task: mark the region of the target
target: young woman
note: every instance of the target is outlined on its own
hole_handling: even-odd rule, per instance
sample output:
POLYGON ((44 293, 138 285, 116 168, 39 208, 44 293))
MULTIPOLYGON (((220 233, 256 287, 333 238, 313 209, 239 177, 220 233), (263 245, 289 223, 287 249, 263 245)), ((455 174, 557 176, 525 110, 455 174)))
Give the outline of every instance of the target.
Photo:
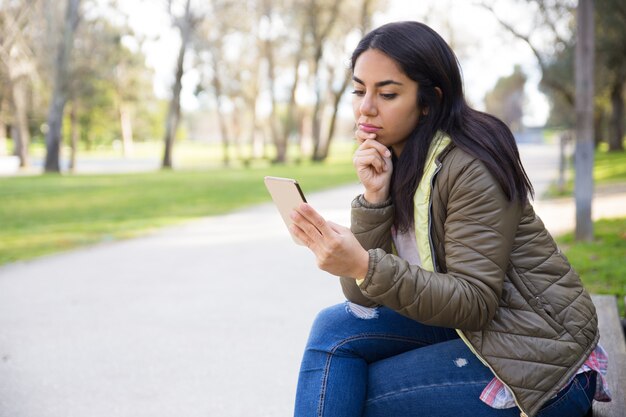
POLYGON ((455 55, 442 38, 430 28, 417 22, 399 22, 383 26, 365 35, 352 55, 357 150, 353 162, 365 191, 352 202, 351 230, 326 221, 307 203, 292 212, 293 231, 314 253, 320 268, 340 277, 347 303, 322 310, 314 322, 302 362, 295 408, 296 417, 393 416, 583 416, 590 410, 592 399, 609 400, 602 374, 606 372, 606 356, 597 343, 599 337, 595 309, 587 292, 528 201, 532 188, 522 166, 512 134, 500 120, 470 108, 464 98, 460 73, 455 55))

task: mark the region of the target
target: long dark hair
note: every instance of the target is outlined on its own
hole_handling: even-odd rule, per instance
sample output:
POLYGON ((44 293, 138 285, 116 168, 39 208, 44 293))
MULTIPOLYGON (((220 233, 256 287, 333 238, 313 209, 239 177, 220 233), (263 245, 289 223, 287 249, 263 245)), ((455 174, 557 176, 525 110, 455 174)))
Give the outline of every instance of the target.
POLYGON ((394 156, 394 169, 391 182, 391 197, 395 206, 395 221, 397 229, 405 231, 414 225, 414 195, 424 171, 428 149, 437 132, 442 131, 449 135, 455 145, 482 161, 496 179, 510 201, 516 200, 523 205, 533 193, 533 188, 522 165, 514 138, 508 127, 495 117, 471 108, 465 101, 459 65, 455 54, 444 40, 431 28, 421 23, 407 21, 386 24, 368 33, 360 42, 351 57, 352 70, 359 56, 368 49, 376 49, 384 53, 398 63, 407 76, 418 83, 417 105, 421 109, 427 109, 427 114, 421 116, 417 126, 410 135, 399 157, 394 156))

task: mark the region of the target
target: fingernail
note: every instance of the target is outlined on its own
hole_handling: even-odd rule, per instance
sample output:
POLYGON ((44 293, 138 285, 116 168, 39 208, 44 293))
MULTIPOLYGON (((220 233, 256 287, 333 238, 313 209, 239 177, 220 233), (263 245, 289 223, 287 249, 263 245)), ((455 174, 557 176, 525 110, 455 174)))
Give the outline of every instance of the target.
POLYGON ((391 156, 391 152, 388 150, 386 150, 385 155, 386 157, 390 157, 391 156))

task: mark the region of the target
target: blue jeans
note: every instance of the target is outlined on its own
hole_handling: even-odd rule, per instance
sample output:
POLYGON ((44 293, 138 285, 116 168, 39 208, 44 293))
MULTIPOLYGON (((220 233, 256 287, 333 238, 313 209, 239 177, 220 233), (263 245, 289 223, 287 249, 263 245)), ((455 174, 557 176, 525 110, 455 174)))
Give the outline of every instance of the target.
MULTIPOLYGON (((345 303, 322 310, 314 322, 302 361, 296 397, 295 417, 364 417, 470 416, 519 417, 519 408, 494 409, 482 402, 478 396, 493 377, 491 371, 476 358, 458 336, 455 330, 424 325, 403 316, 385 307, 378 307, 366 318, 353 304, 345 303)), ((579 375, 554 398, 544 405, 537 417, 582 417, 589 410, 595 389, 595 373, 579 375)))

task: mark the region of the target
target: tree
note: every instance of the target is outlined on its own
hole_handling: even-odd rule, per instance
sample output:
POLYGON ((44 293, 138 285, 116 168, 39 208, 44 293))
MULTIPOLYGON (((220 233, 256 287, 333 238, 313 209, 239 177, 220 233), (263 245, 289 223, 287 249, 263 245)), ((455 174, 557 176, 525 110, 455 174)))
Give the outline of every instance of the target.
POLYGON ((72 61, 68 86, 68 101, 67 106, 70 114, 65 119, 67 128, 62 130, 69 139, 70 150, 68 170, 72 173, 76 168, 77 156, 79 143, 82 139, 89 149, 95 141, 101 142, 108 136, 108 143, 112 142, 112 136, 117 133, 116 122, 114 115, 114 102, 115 90, 112 80, 113 69, 117 58, 116 50, 121 34, 118 28, 92 10, 84 6, 83 10, 87 16, 77 29, 76 38, 73 47, 72 61))
POLYGON ((7 126, 5 116, 6 112, 5 111, 6 100, 5 99, 5 93, 0 90, 0 157, 7 155, 8 151, 7 150, 7 138, 6 134, 7 126))
POLYGON ((252 52, 252 58, 248 56, 240 62, 240 56, 247 53, 233 45, 245 44, 250 37, 254 37, 255 33, 244 35, 250 14, 242 16, 240 5, 232 0, 214 0, 207 13, 207 17, 198 28, 198 36, 194 41, 199 63, 204 70, 202 79, 199 88, 212 94, 222 145, 222 161, 224 165, 230 165, 230 156, 231 132, 227 107, 234 107, 237 98, 241 93, 240 71, 252 61, 257 63, 258 52, 252 52), (228 50, 229 46, 235 50, 240 50, 241 54, 230 54, 228 50))
MULTIPOLYGON (((300 28, 297 32, 297 37, 292 42, 295 47, 292 56, 292 70, 293 78, 289 90, 289 99, 287 104, 286 113, 283 124, 281 143, 285 145, 285 151, 282 153, 286 153, 286 146, 291 136, 300 134, 296 121, 298 111, 296 97, 297 88, 300 82, 300 67, 305 58, 307 50, 306 39, 306 27, 303 23, 296 26, 300 28)), ((304 10, 300 7, 300 13, 304 16, 304 10)))
POLYGON ((307 28, 313 52, 311 59, 312 74, 314 79, 313 86, 315 97, 315 102, 313 112, 311 117, 312 122, 313 155, 312 160, 321 160, 320 149, 321 143, 322 111, 323 103, 322 80, 322 74, 323 66, 321 65, 324 49, 325 42, 331 33, 340 15, 339 11, 342 2, 338 1, 316 0, 309 0, 308 7, 308 15, 307 28))
MULTIPOLYGON (((568 97, 540 82, 540 90, 548 97, 551 104, 550 114, 547 121, 547 125, 563 129, 573 129, 575 122, 575 118, 574 103, 569 101, 568 97)), ((544 70, 548 77, 561 80, 572 86, 570 90, 574 91, 574 43, 573 41, 562 50, 556 53, 544 70)))
POLYGON ((174 82, 172 88, 172 95, 168 109, 164 141, 164 153, 162 163, 162 168, 167 169, 172 169, 172 153, 173 145, 180 119, 181 111, 180 101, 182 86, 182 79, 184 72, 185 56, 191 41, 194 29, 201 20, 201 17, 193 12, 191 8, 191 0, 186 0, 183 13, 179 16, 175 14, 173 0, 168 0, 168 10, 175 26, 179 31, 181 39, 175 70, 174 82))
POLYGON ((257 110, 257 104, 261 88, 261 78, 263 74, 261 62, 262 50, 259 46, 262 42, 260 34, 260 24, 262 17, 262 12, 258 4, 252 2, 251 6, 252 10, 247 14, 250 20, 245 22, 248 27, 248 36, 240 36, 238 44, 242 53, 237 53, 236 63, 229 60, 226 63, 231 71, 234 78, 230 81, 229 98, 234 107, 232 118, 233 135, 238 145, 238 153, 247 167, 252 158, 265 158, 266 145, 262 135, 258 134, 260 119, 257 110), (247 142, 250 147, 250 152, 245 154, 243 145, 247 142))
POLYGON ((576 25, 570 30, 576 32, 575 53, 575 84, 574 95, 566 78, 559 78, 554 75, 559 72, 549 71, 550 58, 564 53, 571 44, 571 36, 567 36, 569 26, 562 23, 563 19, 574 14, 570 1, 557 1, 536 0, 527 2, 534 5, 538 11, 538 20, 533 29, 545 29, 554 41, 555 48, 542 53, 532 40, 530 34, 525 34, 499 17, 492 6, 484 4, 482 6, 492 11, 502 26, 515 36, 527 43, 535 55, 542 71, 542 84, 560 94, 565 102, 575 104, 576 115, 575 178, 576 229, 575 234, 577 240, 591 240, 593 236, 593 226, 591 218, 591 204, 593 196, 593 179, 594 131, 593 127, 594 81, 594 7, 593 0, 579 0, 576 12, 576 25))
POLYGON ((276 49, 275 40, 277 36, 274 22, 277 17, 271 0, 261 0, 262 14, 261 19, 265 24, 264 30, 259 33, 262 44, 263 55, 267 66, 267 74, 268 86, 270 97, 270 113, 268 122, 271 136, 276 148, 276 153, 275 162, 283 163, 286 159, 287 145, 287 135, 282 135, 279 131, 279 124, 277 118, 277 101, 276 72, 275 47, 276 49))
POLYGON ((48 115, 48 131, 46 134, 46 147, 45 172, 60 172, 60 166, 59 161, 60 155, 61 131, 63 116, 63 111, 68 97, 69 67, 75 32, 79 22, 79 12, 80 0, 68 0, 66 6, 65 21, 65 25, 62 39, 58 46, 54 80, 53 92, 48 115))
MULTIPOLYGON (((331 142, 334 136, 338 111, 342 97, 351 80, 351 72, 347 66, 347 59, 338 65, 330 66, 327 72, 330 74, 328 90, 330 95, 331 103, 331 111, 329 125, 326 140, 321 142, 314 156, 314 160, 325 160, 328 156, 331 142)), ((347 24, 344 30, 348 32, 355 27, 358 28, 361 39, 371 28, 373 11, 380 2, 376 0, 363 0, 357 5, 358 9, 354 10, 348 9, 342 23, 347 24), (351 21, 346 18, 350 16, 360 19, 357 21, 351 21)), ((345 38, 342 39, 344 48, 338 54, 347 57, 351 53, 345 49, 345 38)))
POLYGON ((124 156, 128 156, 132 150, 133 134, 141 138, 147 135, 140 122, 135 130, 135 114, 153 103, 154 97, 152 93, 151 74, 147 69, 141 47, 142 38, 136 36, 126 23, 126 16, 119 11, 113 2, 103 6, 95 3, 86 3, 83 10, 86 16, 77 31, 74 45, 68 96, 69 116, 65 121, 70 123, 65 135, 70 137, 70 170, 74 169, 79 141, 86 143, 88 147, 97 142, 110 145, 120 137, 124 156))
POLYGON ((574 101, 574 90, 572 84, 555 76, 547 70, 556 55, 565 49, 571 44, 572 34, 572 26, 567 22, 573 14, 575 6, 572 0, 559 0, 555 1, 539 0, 524 0, 533 10, 534 22, 525 30, 518 28, 508 20, 501 17, 496 8, 497 3, 484 1, 478 5, 491 12, 500 25, 516 38, 523 41, 531 50, 536 58, 542 74, 541 82, 545 87, 562 95, 563 99, 573 107, 574 101))
POLYGON ((123 34, 116 39, 114 52, 116 57, 114 68, 112 72, 115 89, 115 103, 119 119, 122 143, 123 157, 132 156, 134 148, 134 116, 138 107, 141 103, 153 99, 151 92, 151 85, 148 81, 151 74, 145 66, 145 57, 141 51, 141 42, 129 27, 120 28, 123 34), (123 45, 123 36, 128 36, 137 41, 137 50, 133 52, 127 47, 123 45))
POLYGON ((40 2, 35 1, 23 3, 14 1, 6 3, 0 10, 0 61, 2 65, 0 69, 0 78, 4 87, 2 92, 10 106, 2 106, 4 111, 0 118, 4 118, 9 111, 9 107, 13 114, 12 138, 14 142, 14 153, 20 158, 20 167, 25 168, 29 166, 28 150, 30 142, 30 132, 28 120, 29 96, 31 83, 38 79, 35 56, 31 47, 32 42, 30 29, 37 26, 33 17, 40 2))
MULTIPOLYGON (((506 19, 499 16, 505 13, 497 13, 495 2, 483 0, 481 6, 490 10, 503 27, 519 39, 527 43, 535 55, 542 73, 541 90, 548 95, 552 105, 549 123, 554 126, 571 128, 575 125, 574 53, 575 47, 573 33, 575 29, 574 14, 574 2, 570 0, 526 0, 520 1, 533 8, 535 20, 529 29, 523 30, 506 19)), ((610 150, 622 151, 624 130, 624 94, 626 73, 626 4, 619 0, 604 0, 595 6, 595 38, 596 50, 594 128, 595 144, 606 138, 610 150), (603 127, 608 122, 610 129, 603 127)))
POLYGON ((596 10, 596 38, 598 62, 601 68, 605 68, 607 84, 607 94, 610 98, 611 110, 610 128, 608 142, 610 151, 624 151, 623 141, 624 137, 624 93, 626 85, 626 5, 623 1, 615 0, 604 0, 597 3, 596 10))
POLYGON ((514 132, 523 130, 523 126, 522 122, 524 98, 525 98, 524 87, 527 79, 520 66, 516 65, 512 74, 506 77, 501 77, 491 91, 486 94, 485 101, 486 111, 501 119, 514 132))
POLYGON ((589 241, 593 239, 593 225, 591 217, 591 206, 593 194, 593 162, 594 152, 593 129, 594 66, 594 0, 579 0, 577 12, 577 34, 575 67, 576 89, 576 132, 575 173, 576 228, 575 233, 576 239, 589 241))

